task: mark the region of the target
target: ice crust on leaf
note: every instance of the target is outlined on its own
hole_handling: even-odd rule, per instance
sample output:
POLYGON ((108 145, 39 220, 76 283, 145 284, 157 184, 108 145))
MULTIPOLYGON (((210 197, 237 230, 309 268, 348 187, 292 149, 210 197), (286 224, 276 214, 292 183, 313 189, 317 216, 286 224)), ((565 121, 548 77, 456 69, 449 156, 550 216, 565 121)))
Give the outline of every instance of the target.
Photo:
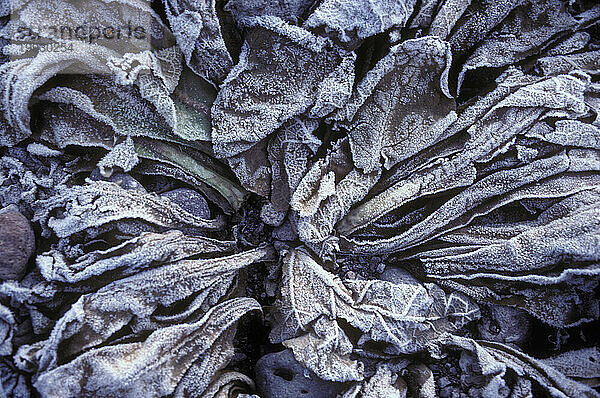
POLYGON ((215 0, 163 0, 168 19, 179 46, 184 55, 186 63, 197 74, 216 84, 220 84, 226 77, 233 65, 233 60, 226 46, 217 14, 215 0))
POLYGON ((362 0, 351 2, 340 0, 325 0, 320 3, 304 24, 305 27, 315 29, 324 29, 326 33, 333 33, 343 42, 349 42, 355 40, 360 40, 383 32, 393 27, 403 27, 412 13, 416 2, 412 0, 362 0))
POLYGON ((349 120, 348 127, 353 161, 356 166, 368 174, 380 168, 380 156, 388 169, 400 161, 435 143, 441 134, 456 118, 454 101, 451 97, 447 85, 447 77, 451 62, 450 46, 432 36, 419 39, 408 40, 391 48, 390 53, 373 68, 359 84, 342 113, 349 120))
POLYGON ((51 397, 71 397, 85 395, 100 395, 109 397, 126 396, 165 396, 173 393, 186 378, 188 372, 195 366, 203 367, 202 381, 196 380, 200 392, 207 387, 211 380, 222 364, 211 360, 227 352, 227 346, 231 344, 233 337, 231 329, 240 317, 251 311, 258 311, 262 309, 255 300, 248 298, 236 298, 224 302, 213 307, 198 321, 170 326, 153 331, 144 341, 112 345, 91 350, 69 362, 42 373, 35 382, 35 387, 45 395, 51 397), (55 383, 62 379, 64 383, 55 383), (83 384, 78 380, 86 380, 83 384))
POLYGON ((480 316, 478 307, 460 293, 447 294, 440 288, 432 284, 395 283, 378 280, 365 281, 359 280, 342 280, 322 268, 304 248, 291 250, 283 259, 283 285, 275 316, 276 323, 269 338, 274 342, 284 342, 292 348, 297 359, 321 376, 330 379, 334 376, 324 367, 325 353, 329 351, 333 354, 335 366, 344 370, 338 374, 346 381, 360 379, 360 368, 351 362, 348 357, 350 346, 337 319, 342 319, 363 333, 358 342, 359 346, 370 340, 387 343, 386 352, 398 354, 407 354, 422 351, 435 344, 436 338, 445 331, 451 331, 480 316), (312 329, 312 334, 296 337, 312 329), (337 322, 337 325, 326 326, 329 322, 337 322), (309 356, 310 349, 316 349, 315 353, 309 356), (319 339, 323 340, 322 344, 317 343, 319 339))
POLYGON ((224 222, 219 218, 208 220, 200 218, 186 211, 178 205, 166 198, 139 190, 126 190, 113 183, 101 181, 90 181, 87 185, 70 187, 59 187, 57 195, 47 200, 44 204, 37 217, 59 237, 66 237, 90 227, 97 227, 110 222, 125 219, 140 219, 163 227, 178 228, 192 227, 209 230, 220 229, 224 222), (64 208, 64 217, 55 217, 49 214, 54 209, 64 208))
POLYGON ((230 73, 223 85, 212 108, 212 138, 216 155, 222 157, 231 157, 243 152, 275 131, 287 120, 306 111, 318 100, 324 101, 328 96, 337 97, 338 93, 328 93, 327 90, 339 89, 338 85, 322 83, 328 79, 353 79, 352 62, 346 61, 353 58, 353 54, 336 46, 328 39, 316 36, 301 28, 288 24, 276 17, 264 16, 246 20, 248 31, 246 36, 239 62, 230 73))

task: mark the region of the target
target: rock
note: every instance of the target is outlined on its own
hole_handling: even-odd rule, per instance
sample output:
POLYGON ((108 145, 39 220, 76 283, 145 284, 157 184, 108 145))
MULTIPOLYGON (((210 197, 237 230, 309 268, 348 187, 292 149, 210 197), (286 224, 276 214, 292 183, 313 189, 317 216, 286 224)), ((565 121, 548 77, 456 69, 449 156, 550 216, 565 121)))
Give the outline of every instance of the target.
POLYGON ((16 206, 13 205, 0 210, 0 279, 7 280, 7 279, 18 280, 24 276, 28 261, 35 249, 35 236, 28 219, 21 214, 16 206))
POLYGON ((438 386, 441 388, 443 388, 451 384, 450 380, 446 376, 442 376, 444 377, 440 377, 437 381, 438 381, 438 386))
POLYGON ((131 176, 125 173, 121 173, 117 172, 111 174, 107 177, 103 176, 99 169, 95 168, 90 175, 90 180, 101 181, 107 181, 112 182, 120 186, 124 189, 130 190, 137 189, 144 189, 141 183, 131 176))
POLYGON ((454 388, 453 386, 446 386, 440 390, 439 396, 442 398, 451 398, 453 394, 454 388))
POLYGON ((274 229, 272 235, 274 239, 282 241, 293 241, 298 239, 298 235, 294 227, 289 220, 290 219, 285 219, 282 225, 274 229))
POLYGON ((304 367, 295 359, 291 350, 288 349, 280 352, 268 354, 259 359, 256 365, 256 381, 259 394, 262 398, 325 398, 334 397, 345 389, 343 384, 325 381, 317 377, 315 374, 304 367))
POLYGON ((166 197, 178 205, 186 211, 198 217, 206 219, 210 219, 211 215, 210 209, 207 200, 199 193, 191 189, 185 188, 179 188, 164 193, 160 196, 166 197))

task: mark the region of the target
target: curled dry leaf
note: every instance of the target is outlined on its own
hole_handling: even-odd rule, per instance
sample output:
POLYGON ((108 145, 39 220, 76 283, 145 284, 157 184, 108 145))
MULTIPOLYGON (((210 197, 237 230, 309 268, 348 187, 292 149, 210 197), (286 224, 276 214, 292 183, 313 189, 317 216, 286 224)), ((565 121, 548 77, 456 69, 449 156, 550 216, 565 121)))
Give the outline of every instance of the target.
POLYGON ((600 384, 600 353, 596 347, 586 348, 570 351, 548 358, 539 361, 563 373, 567 376, 592 387, 598 387, 600 384))
MULTIPOLYGON (((347 234, 383 215, 387 212, 425 195, 430 195, 473 184, 477 178, 475 164, 487 161, 491 157, 519 133, 546 112, 555 109, 563 109, 579 115, 584 114, 587 108, 583 96, 588 81, 586 77, 563 75, 554 78, 546 79, 522 87, 504 98, 472 126, 467 130, 472 137, 464 145, 463 150, 448 158, 442 158, 429 167, 419 170, 397 182, 386 190, 351 210, 339 224, 340 232, 347 234)), ((358 249, 371 252, 397 250, 403 248, 395 237, 387 241, 358 243, 358 249)))
POLYGON ((39 361, 38 370, 44 372, 55 367, 66 359, 105 342, 112 335, 127 325, 133 330, 138 332, 147 328, 154 329, 150 318, 159 306, 166 308, 193 295, 194 298, 189 307, 176 316, 155 316, 153 322, 167 322, 171 320, 183 320, 200 310, 204 312, 229 290, 233 282, 238 270, 268 256, 270 252, 267 248, 261 248, 222 258, 199 260, 183 260, 145 271, 113 282, 92 293, 82 296, 57 323, 49 338, 36 355, 39 361), (153 280, 162 280, 160 285, 153 284, 153 280))
POLYGON ((130 275, 151 267, 155 264, 161 262, 168 263, 199 255, 210 255, 234 251, 236 243, 232 241, 220 241, 204 237, 189 237, 179 231, 173 230, 162 234, 146 233, 106 250, 100 250, 88 253, 81 257, 71 264, 59 250, 53 250, 38 256, 36 260, 41 273, 46 280, 67 283, 76 283, 89 280, 93 278, 109 272, 113 273, 117 272, 123 276, 130 275))
MULTIPOLYGON (((21 54, 18 45, 23 35, 12 36, 19 28, 28 27, 33 30, 30 36, 36 34, 44 39, 57 43, 57 38, 46 27, 57 21, 65 21, 65 17, 60 14, 61 10, 71 10, 73 19, 67 22, 80 24, 85 20, 92 18, 94 13, 98 14, 108 26, 127 26, 127 22, 145 26, 146 18, 151 22, 152 30, 147 33, 159 42, 163 40, 168 43, 170 33, 148 3, 140 0, 130 2, 120 1, 114 3, 119 12, 115 13, 111 5, 99 0, 82 7, 77 7, 66 1, 61 0, 50 5, 41 0, 21 1, 13 7, 8 26, 3 30, 2 37, 10 42, 14 47, 8 46, 7 55, 11 56, 10 61, 3 64, 0 70, 2 91, 4 96, 11 99, 2 103, 2 117, 0 124, 3 131, 1 145, 13 145, 30 135, 30 115, 28 107, 30 98, 36 89, 57 73, 93 73, 108 74, 112 72, 106 60, 119 58, 123 56, 113 48, 82 40, 70 39, 66 51, 40 51, 40 46, 36 46, 34 51, 25 55, 21 54)), ((128 50, 141 52, 146 42, 139 44, 130 41, 128 50)))
POLYGON ((356 166, 368 173, 380 168, 380 157, 382 157, 384 166, 388 169, 397 163, 436 143, 442 133, 455 119, 454 102, 448 90, 448 74, 451 62, 451 54, 449 45, 433 37, 405 41, 391 48, 389 53, 371 70, 359 84, 342 113, 349 121, 348 127, 353 161, 356 166))
POLYGON ((510 347, 499 343, 484 341, 478 341, 456 336, 447 336, 445 344, 470 351, 473 355, 472 359, 474 367, 481 369, 482 374, 489 377, 488 388, 492 385, 495 375, 502 375, 508 368, 518 376, 530 379, 541 385, 551 396, 562 397, 580 396, 585 397, 596 397, 600 395, 590 387, 572 380, 553 368, 540 361, 510 347))

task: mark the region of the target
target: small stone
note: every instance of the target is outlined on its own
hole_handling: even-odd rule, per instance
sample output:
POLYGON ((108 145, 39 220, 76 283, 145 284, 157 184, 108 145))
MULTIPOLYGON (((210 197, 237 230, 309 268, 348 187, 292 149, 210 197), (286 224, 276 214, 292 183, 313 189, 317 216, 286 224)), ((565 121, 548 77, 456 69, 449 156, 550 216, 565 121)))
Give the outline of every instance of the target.
POLYGON ((128 190, 135 190, 144 189, 141 183, 134 178, 127 174, 123 173, 114 173, 108 180, 114 182, 122 188, 128 190))
POLYGON ((256 380, 259 396, 263 398, 281 398, 285 397, 304 398, 317 398, 334 397, 345 389, 343 384, 323 380, 297 362, 291 350, 288 349, 280 352, 268 354, 259 359, 256 365, 256 380))
POLYGON ((107 177, 103 175, 99 168, 95 168, 90 175, 90 180, 101 181, 105 181, 112 182, 118 185, 122 188, 128 190, 140 189, 144 189, 141 183, 131 176, 125 173, 116 172, 111 174, 107 177))
POLYGON ((21 214, 16 206, 13 205, 0 210, 0 279, 7 280, 19 280, 24 276, 28 261, 35 249, 35 236, 28 219, 21 214))
POLYGON ((450 380, 446 377, 444 376, 438 379, 438 384, 440 388, 443 388, 451 384, 450 380))
POLYGON ((454 389, 454 387, 452 386, 446 386, 440 390, 440 394, 439 394, 441 398, 448 398, 452 397, 454 389))
POLYGON ((274 239, 282 241, 293 241, 299 238, 298 237, 296 230, 288 219, 286 219, 281 226, 274 229, 272 235, 274 239))
POLYGON ((168 198, 174 203, 178 205, 186 211, 197 217, 205 219, 210 219, 211 215, 210 209, 208 203, 203 195, 191 189, 185 188, 179 188, 163 193, 161 196, 168 198))

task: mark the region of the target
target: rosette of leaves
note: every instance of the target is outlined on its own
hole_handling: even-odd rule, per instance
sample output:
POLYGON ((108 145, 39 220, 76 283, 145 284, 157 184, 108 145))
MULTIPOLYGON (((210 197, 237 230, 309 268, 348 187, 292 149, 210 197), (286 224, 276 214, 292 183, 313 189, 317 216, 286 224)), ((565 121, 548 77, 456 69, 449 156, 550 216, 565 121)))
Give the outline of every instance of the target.
MULTIPOLYGON (((271 324, 270 343, 288 347, 300 364, 327 382, 344 383, 343 397, 428 397, 440 394, 438 360, 458 354, 462 389, 472 396, 598 396, 598 353, 588 331, 599 323, 598 280, 600 204, 599 39, 600 7, 583 1, 483 0, 269 1, 166 0, 162 2, 118 1, 124 12, 109 15, 108 1, 93 1, 99 13, 118 24, 135 14, 152 21, 152 48, 120 54, 102 44, 72 40, 73 50, 58 54, 32 50, 15 58, 16 42, 4 47, 9 60, 0 67, 1 206, 14 203, 36 223, 42 242, 26 278, 0 285, 1 381, 6 395, 25 396, 31 387, 46 396, 243 396, 252 390, 252 379, 229 368, 238 318, 262 308, 254 298, 243 297, 244 269, 255 263, 273 262, 278 248, 279 267, 272 266, 268 282, 276 304, 266 307, 271 324), (541 360, 527 337, 533 324, 539 333, 556 333, 554 352, 541 360), (259 203, 263 243, 251 245, 241 232, 254 204, 259 203), (559 338, 569 333, 583 336, 576 344, 559 338)), ((16 2, 1 36, 10 40, 10 26, 40 25, 49 6, 33 0, 16 2)))

